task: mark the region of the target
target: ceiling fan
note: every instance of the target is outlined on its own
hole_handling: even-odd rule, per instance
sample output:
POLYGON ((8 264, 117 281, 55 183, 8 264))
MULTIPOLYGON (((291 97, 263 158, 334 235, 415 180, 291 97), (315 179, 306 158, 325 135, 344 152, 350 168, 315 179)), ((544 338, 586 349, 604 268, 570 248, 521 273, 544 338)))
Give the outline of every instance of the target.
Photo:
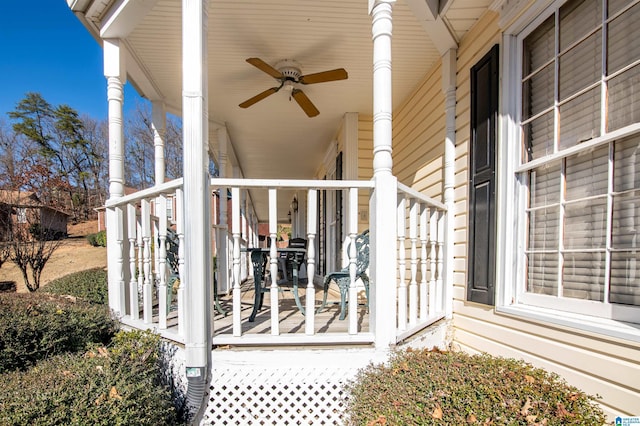
POLYGON ((345 69, 341 68, 312 74, 302 75, 300 67, 298 63, 292 60, 286 60, 280 61, 274 68, 259 58, 249 58, 245 61, 276 79, 280 84, 264 91, 238 105, 242 108, 247 108, 282 89, 289 91, 291 96, 309 117, 313 117, 318 115, 319 111, 303 91, 294 86, 301 84, 305 85, 347 79, 348 75, 345 69))

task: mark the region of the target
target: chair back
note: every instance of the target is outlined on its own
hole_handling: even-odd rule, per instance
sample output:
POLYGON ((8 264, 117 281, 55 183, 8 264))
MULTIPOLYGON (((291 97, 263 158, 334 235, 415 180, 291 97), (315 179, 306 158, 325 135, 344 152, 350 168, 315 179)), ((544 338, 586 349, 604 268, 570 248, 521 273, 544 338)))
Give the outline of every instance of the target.
MULTIPOLYGON (((294 238, 289 240, 288 248, 298 248, 307 249, 307 240, 303 238, 294 238)), ((305 261, 306 255, 306 251, 303 252, 288 253, 288 260, 297 262, 299 267, 305 261)))
POLYGON ((356 249, 356 274, 360 275, 366 271, 369 266, 369 230, 365 230, 360 234, 357 235, 355 239, 356 249))
POLYGON ((172 274, 177 275, 178 273, 178 258, 179 240, 178 236, 176 232, 168 228, 167 231, 165 243, 166 245, 166 254, 167 262, 171 270, 172 274))

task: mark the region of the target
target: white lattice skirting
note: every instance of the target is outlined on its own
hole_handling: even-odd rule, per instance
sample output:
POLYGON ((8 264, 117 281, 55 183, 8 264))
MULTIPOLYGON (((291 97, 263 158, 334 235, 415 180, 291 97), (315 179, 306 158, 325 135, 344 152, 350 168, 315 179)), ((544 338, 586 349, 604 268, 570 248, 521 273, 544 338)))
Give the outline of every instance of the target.
POLYGON ((201 424, 206 425, 341 425, 346 398, 343 389, 344 384, 355 375, 358 370, 372 361, 378 363, 386 360, 386 356, 368 349, 339 350, 215 351, 209 402, 201 424))

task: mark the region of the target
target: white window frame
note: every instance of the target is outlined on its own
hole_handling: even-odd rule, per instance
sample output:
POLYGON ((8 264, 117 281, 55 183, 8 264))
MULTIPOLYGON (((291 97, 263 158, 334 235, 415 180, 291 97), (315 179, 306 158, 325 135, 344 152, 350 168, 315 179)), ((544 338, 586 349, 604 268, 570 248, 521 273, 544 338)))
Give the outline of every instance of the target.
POLYGON ((497 200, 497 284, 496 311, 502 313, 625 339, 640 342, 640 331, 637 327, 640 308, 592 301, 576 300, 526 293, 524 272, 527 222, 525 211, 528 193, 527 183, 520 178, 517 173, 533 168, 553 159, 563 158, 580 151, 593 148, 630 135, 640 134, 640 124, 636 124, 608 133, 604 133, 599 137, 543 159, 520 166, 522 154, 521 132, 520 128, 522 88, 522 40, 567 0, 540 0, 534 4, 510 25, 503 33, 502 57, 500 62, 502 86, 499 125, 496 196, 497 200))
POLYGON ((22 224, 26 224, 27 222, 27 209, 23 207, 20 207, 16 209, 16 217, 17 223, 22 224))

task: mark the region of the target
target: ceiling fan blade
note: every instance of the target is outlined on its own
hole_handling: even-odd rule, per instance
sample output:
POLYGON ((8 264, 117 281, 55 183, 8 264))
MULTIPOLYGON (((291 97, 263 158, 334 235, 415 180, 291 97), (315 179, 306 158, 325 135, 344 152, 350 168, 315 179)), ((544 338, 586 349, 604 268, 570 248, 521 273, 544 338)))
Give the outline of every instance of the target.
POLYGON ((312 84, 347 79, 348 75, 346 70, 342 68, 327 71, 311 74, 301 76, 298 81, 303 84, 312 84))
POLYGON ((269 89, 268 89, 253 97, 247 100, 240 104, 238 105, 242 108, 247 108, 267 97, 277 92, 279 88, 274 87, 269 89))
POLYGON ((281 72, 277 70, 259 58, 249 58, 245 61, 256 67, 262 71, 268 74, 277 79, 283 78, 284 77, 281 72))
POLYGON ((304 92, 298 89, 292 89, 292 95, 293 97, 306 114, 310 117, 314 117, 318 115, 319 111, 310 100, 304 93, 304 92))

